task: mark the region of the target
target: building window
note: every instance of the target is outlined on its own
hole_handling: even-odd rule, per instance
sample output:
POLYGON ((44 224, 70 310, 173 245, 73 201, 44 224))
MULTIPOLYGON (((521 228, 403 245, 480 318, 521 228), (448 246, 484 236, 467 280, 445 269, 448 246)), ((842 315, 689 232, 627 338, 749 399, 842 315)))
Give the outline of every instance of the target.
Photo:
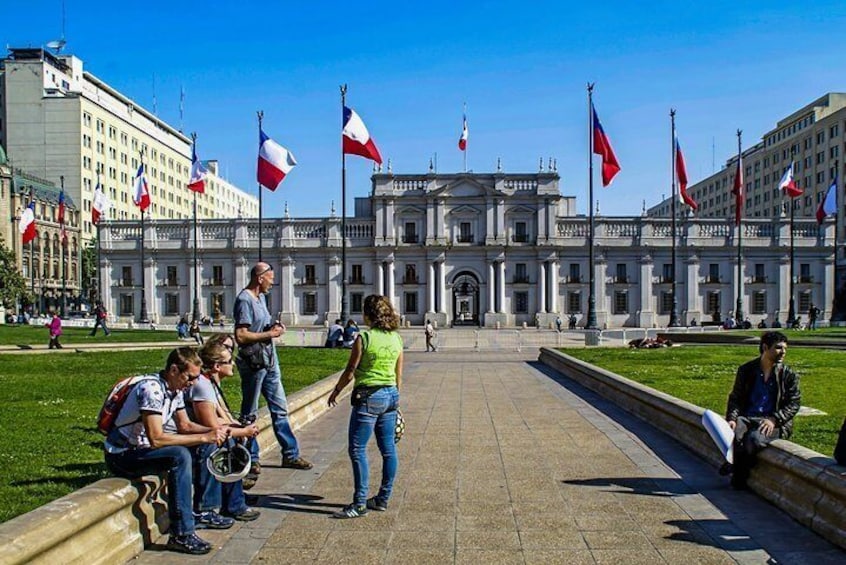
POLYGON ((800 263, 800 269, 799 282, 804 283, 813 283, 813 278, 810 271, 810 264, 806 263, 800 263))
POLYGON ((166 278, 167 276, 166 282, 167 286, 178 286, 177 271, 177 266, 167 266, 166 271, 166 278))
POLYGON ((404 312, 411 314, 418 314, 418 292, 405 292, 404 295, 404 312))
POLYGON ((515 222, 514 242, 527 242, 528 240, 527 223, 522 221, 515 222))
POLYGON ((627 269, 627 265, 624 263, 619 263, 615 265, 615 282, 620 283, 628 283, 627 269))
POLYGON ((416 264, 405 264, 404 284, 418 284, 419 282, 418 277, 416 271, 416 264))
POLYGON ((568 313, 581 313, 581 292, 577 291, 570 291, 567 295, 567 303, 568 313))
POLYGON ((754 275, 753 282, 758 283, 762 283, 766 282, 765 265, 763 264, 756 263, 754 267, 754 275))
POLYGON ((403 243, 418 243, 417 226, 416 222, 405 222, 404 226, 403 243))
POLYGON ((529 300, 528 292, 523 291, 521 292, 514 292, 514 314, 528 314, 529 300))
POLYGON ((353 264, 352 267, 351 284, 364 284, 363 269, 361 264, 353 264))
POLYGON ((513 283, 529 283, 529 279, 527 271, 527 264, 523 263, 515 263, 515 273, 513 283))
POLYGON ((305 265, 305 284, 316 284, 317 282, 315 273, 316 273, 315 265, 305 265))
POLYGON ((628 314, 628 291, 618 291, 620 290, 614 292, 613 310, 613 314, 628 314))
POLYGON ((752 305, 751 309, 753 314, 761 315, 767 313, 766 306, 766 291, 754 291, 752 294, 752 305))
POLYGON ((122 266, 121 286, 128 287, 133 285, 132 266, 122 266))
POLYGON ((660 298, 659 310, 659 314, 670 314, 672 309, 673 297, 672 292, 666 291, 662 291, 660 298))
POLYGON ((721 321, 721 295, 720 291, 709 291, 707 294, 707 310, 706 314, 711 314, 714 321, 721 321))
POLYGON ((473 236, 471 232, 471 222, 461 222, 459 225, 459 236, 458 241, 461 243, 473 243, 473 236))
POLYGON ((214 265, 212 268, 212 284, 216 286, 222 286, 225 284, 224 280, 223 269, 223 265, 214 265))
POLYGON ((569 277, 568 282, 573 283, 577 283, 581 282, 580 264, 576 263, 571 263, 569 266, 569 277))
POLYGON ((350 309, 351 313, 356 314, 362 314, 363 305, 363 293, 350 293, 350 309))
POLYGON ((303 314, 310 315, 315 315, 317 312, 317 294, 312 292, 304 294, 303 299, 303 314))
POLYGON ((165 293, 165 315, 169 315, 171 316, 176 315, 180 313, 179 302, 179 297, 177 293, 165 293))
POLYGON ((669 283, 673 282, 674 277, 674 273, 673 264, 662 264, 662 278, 661 282, 669 283))
POLYGON ((121 294, 119 301, 119 309, 120 315, 125 316, 134 316, 134 296, 131 294, 121 294))
POLYGON ((798 293, 799 298, 798 305, 798 312, 808 312, 812 303, 812 295, 810 290, 805 290, 798 293))
POLYGON ((709 264, 709 272, 707 282, 716 283, 720 283, 720 273, 719 264, 709 264))

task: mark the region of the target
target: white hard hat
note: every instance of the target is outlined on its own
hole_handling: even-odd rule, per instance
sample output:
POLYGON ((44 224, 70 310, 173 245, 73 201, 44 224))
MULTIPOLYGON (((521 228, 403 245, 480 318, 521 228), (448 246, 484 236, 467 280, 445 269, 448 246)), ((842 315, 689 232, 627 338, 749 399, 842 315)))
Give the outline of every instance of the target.
POLYGON ((242 445, 237 443, 229 447, 225 445, 212 452, 207 459, 206 464, 209 471, 218 481, 225 483, 237 482, 245 477, 249 471, 251 464, 251 457, 249 451, 242 445))

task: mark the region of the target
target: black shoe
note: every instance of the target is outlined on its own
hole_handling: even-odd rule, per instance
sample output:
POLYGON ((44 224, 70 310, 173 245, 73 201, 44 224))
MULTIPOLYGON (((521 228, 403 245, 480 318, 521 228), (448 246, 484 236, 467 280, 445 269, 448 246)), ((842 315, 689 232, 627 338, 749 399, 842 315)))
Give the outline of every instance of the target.
POLYGON ((230 529, 234 524, 234 518, 225 517, 213 511, 207 511, 198 514, 194 514, 195 528, 198 529, 230 529))
POLYGON ((307 470, 312 468, 314 465, 301 457, 291 459, 283 459, 282 464, 282 468, 286 468, 302 470, 307 470))
POLYGON ((248 507, 241 512, 237 514, 232 514, 231 516, 234 520, 246 522, 253 521, 259 518, 262 512, 252 508, 248 507))
POLYGON ((718 471, 719 475, 723 476, 727 476, 732 474, 733 472, 733 465, 727 462, 722 465, 718 471))
POLYGON ((209 543, 199 538, 195 533, 182 535, 171 535, 166 544, 167 549, 178 552, 199 555, 210 553, 212 547, 209 543))
POLYGON ((387 502, 383 501, 376 497, 372 497, 366 501, 366 509, 373 510, 383 512, 387 510, 387 502))
POLYGON ((332 515, 335 519, 345 519, 356 518, 365 516, 368 512, 366 506, 357 506, 351 503, 332 515))

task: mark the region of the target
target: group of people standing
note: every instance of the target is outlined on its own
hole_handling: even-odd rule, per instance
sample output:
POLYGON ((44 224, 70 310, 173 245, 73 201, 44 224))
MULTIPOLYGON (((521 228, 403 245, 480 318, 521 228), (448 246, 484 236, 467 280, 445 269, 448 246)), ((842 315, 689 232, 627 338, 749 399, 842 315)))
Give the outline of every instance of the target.
MULTIPOLYGON (((244 491, 254 486, 262 471, 257 437, 259 430, 254 422, 260 393, 267 402, 274 432, 282 453, 281 468, 309 470, 313 464, 301 456, 298 442, 291 427, 278 356, 273 340, 285 334, 285 326, 271 317, 264 298, 275 282, 272 266, 260 261, 251 270, 249 283, 237 296, 234 308, 234 335, 220 334, 210 337, 199 351, 185 346, 170 352, 163 371, 141 377, 128 394, 103 445, 107 467, 116 475, 131 478, 164 472, 168 485, 168 509, 171 526, 167 549, 192 554, 206 554, 212 546, 195 534, 197 529, 227 529, 236 522, 258 519, 260 512, 247 505, 244 491), (250 453, 249 467, 237 475, 240 480, 224 481, 212 471, 219 446, 232 450, 242 442, 250 453), (219 383, 234 374, 233 363, 240 373, 242 398, 240 418, 231 409, 219 383)), ((349 429, 349 454, 353 467, 354 491, 352 503, 334 514, 335 519, 363 517, 369 510, 384 511, 390 499, 398 461, 394 440, 402 372, 402 341, 398 333, 399 317, 387 298, 373 294, 364 300, 363 316, 370 329, 354 335, 350 359, 329 398, 329 406, 334 406, 343 388, 354 381, 349 429), (369 490, 366 445, 374 434, 383 459, 382 480, 376 495, 368 499, 369 490)))

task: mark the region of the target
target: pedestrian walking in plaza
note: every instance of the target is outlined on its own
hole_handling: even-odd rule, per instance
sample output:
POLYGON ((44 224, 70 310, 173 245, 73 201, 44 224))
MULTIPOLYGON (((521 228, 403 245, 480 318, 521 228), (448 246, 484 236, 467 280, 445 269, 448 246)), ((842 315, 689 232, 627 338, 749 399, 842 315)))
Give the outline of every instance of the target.
POLYGON ((728 399, 726 418, 735 435, 733 465, 727 464, 720 470, 721 474, 732 474, 732 487, 739 489, 745 489, 750 470, 756 462, 757 454, 775 439, 787 439, 792 435, 793 419, 799 410, 801 397, 798 375, 783 362, 787 351, 787 337, 780 332, 772 331, 763 334, 759 346, 760 356, 738 368, 734 385, 728 399))
POLYGON ((62 349, 62 345, 60 344, 59 339, 62 334, 62 322, 57 312, 53 312, 52 315, 51 321, 45 324, 49 331, 50 338, 49 342, 48 349, 62 349))
POLYGON ((436 347, 433 343, 433 341, 435 334, 434 326, 430 320, 427 320, 425 327, 426 352, 432 351, 436 351, 436 347))
MULTIPOLYGON (((255 415, 258 411, 259 394, 263 395, 267 403, 276 437, 282 452, 282 468, 311 469, 312 464, 300 456, 299 445, 289 422, 287 399, 281 380, 281 372, 273 340, 283 335, 286 329, 283 324, 273 321, 266 305, 266 295, 274 284, 274 271, 268 263, 259 262, 250 270, 250 282, 236 297, 233 314, 238 354, 236 362, 241 378, 242 398, 241 415, 255 415)), ((258 442, 253 438, 248 442, 253 464, 248 477, 254 479, 261 473, 258 442)))
POLYGON ((399 326, 399 317, 388 299, 383 296, 371 295, 365 298, 363 308, 364 322, 371 328, 359 334, 354 343, 348 363, 328 400, 329 407, 335 406, 340 393, 351 381, 355 382, 351 398, 352 407, 348 435, 348 451, 352 464, 354 483, 354 492, 352 504, 348 505, 332 516, 341 519, 362 517, 370 510, 383 511, 387 509, 398 467, 398 456, 395 443, 395 437, 403 363, 403 341, 397 330, 399 326), (366 450, 368 442, 374 433, 382 459, 382 478, 377 495, 369 498, 369 468, 366 450))
POLYGON ((98 327, 102 327, 104 333, 107 337, 110 333, 110 332, 106 324, 107 316, 107 312, 101 301, 97 301, 94 311, 95 323, 90 335, 93 338, 96 334, 98 327))

